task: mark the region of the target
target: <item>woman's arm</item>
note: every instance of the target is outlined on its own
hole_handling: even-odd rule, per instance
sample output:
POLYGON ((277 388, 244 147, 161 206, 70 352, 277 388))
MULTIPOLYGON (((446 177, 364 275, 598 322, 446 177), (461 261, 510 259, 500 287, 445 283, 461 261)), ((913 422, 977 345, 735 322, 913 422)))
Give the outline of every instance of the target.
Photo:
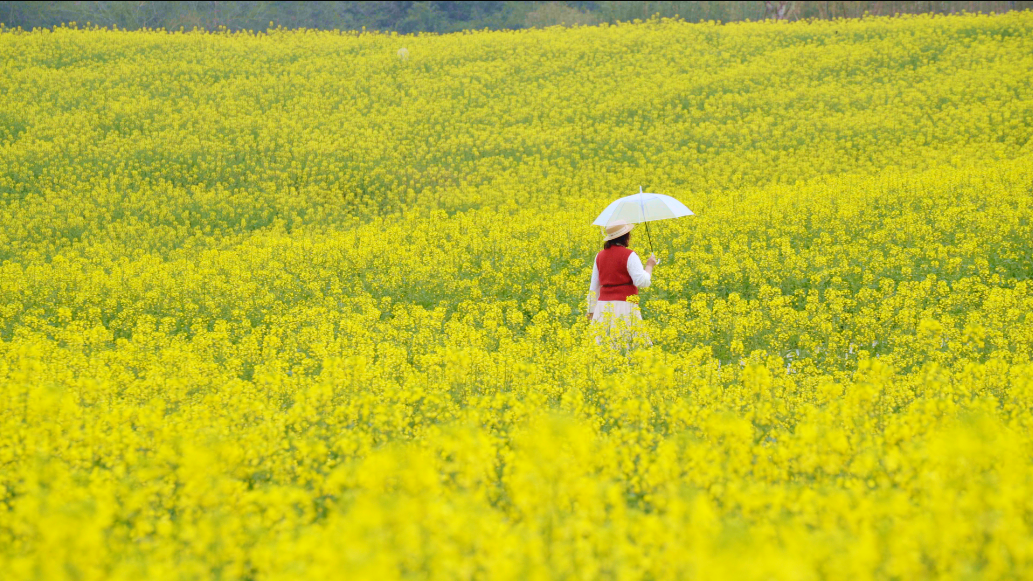
POLYGON ((654 264, 652 258, 644 269, 639 257, 633 251, 629 256, 627 262, 627 270, 632 279, 634 285, 639 288, 645 288, 651 285, 651 276, 654 264))
POLYGON ((590 287, 587 298, 588 308, 587 316, 591 320, 601 287, 598 270, 594 259, 593 261, 593 269, 590 283, 590 287))

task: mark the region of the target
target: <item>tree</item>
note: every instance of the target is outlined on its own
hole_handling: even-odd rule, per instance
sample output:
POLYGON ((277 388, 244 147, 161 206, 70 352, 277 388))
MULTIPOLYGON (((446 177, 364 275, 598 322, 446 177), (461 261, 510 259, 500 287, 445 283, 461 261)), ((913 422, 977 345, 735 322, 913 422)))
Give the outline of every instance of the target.
POLYGON ((795 12, 797 2, 793 1, 782 1, 774 2, 769 0, 765 0, 765 14, 766 18, 772 18, 776 20, 786 20, 795 12))

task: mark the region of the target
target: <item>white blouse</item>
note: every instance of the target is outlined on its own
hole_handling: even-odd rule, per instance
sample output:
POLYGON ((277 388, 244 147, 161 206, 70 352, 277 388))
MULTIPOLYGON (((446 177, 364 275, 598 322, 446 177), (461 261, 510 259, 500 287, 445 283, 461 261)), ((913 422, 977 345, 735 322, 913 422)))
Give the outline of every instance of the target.
MULTIPOLYGON (((639 288, 645 288, 651 285, 651 277, 650 273, 646 272, 639 258, 634 251, 628 256, 627 263, 627 269, 634 285, 639 288)), ((587 298, 589 314, 593 313, 601 288, 596 260, 593 259, 593 269, 591 279, 589 292, 587 298)))

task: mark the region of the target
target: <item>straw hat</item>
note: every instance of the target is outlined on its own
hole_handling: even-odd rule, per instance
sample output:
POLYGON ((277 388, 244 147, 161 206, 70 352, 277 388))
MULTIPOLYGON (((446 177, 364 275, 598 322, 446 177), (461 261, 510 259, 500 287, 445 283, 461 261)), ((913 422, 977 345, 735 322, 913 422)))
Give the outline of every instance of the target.
POLYGON ((618 238, 629 232, 634 228, 634 224, 630 224, 623 220, 617 220, 605 227, 604 234, 604 242, 618 238))

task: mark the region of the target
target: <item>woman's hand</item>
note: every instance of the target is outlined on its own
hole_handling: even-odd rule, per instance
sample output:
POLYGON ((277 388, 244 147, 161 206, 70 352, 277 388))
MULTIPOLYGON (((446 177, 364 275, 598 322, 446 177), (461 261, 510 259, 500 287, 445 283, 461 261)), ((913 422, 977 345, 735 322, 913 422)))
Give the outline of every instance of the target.
POLYGON ((645 270, 651 274, 654 267, 659 263, 659 259, 655 255, 651 253, 646 263, 645 270))

